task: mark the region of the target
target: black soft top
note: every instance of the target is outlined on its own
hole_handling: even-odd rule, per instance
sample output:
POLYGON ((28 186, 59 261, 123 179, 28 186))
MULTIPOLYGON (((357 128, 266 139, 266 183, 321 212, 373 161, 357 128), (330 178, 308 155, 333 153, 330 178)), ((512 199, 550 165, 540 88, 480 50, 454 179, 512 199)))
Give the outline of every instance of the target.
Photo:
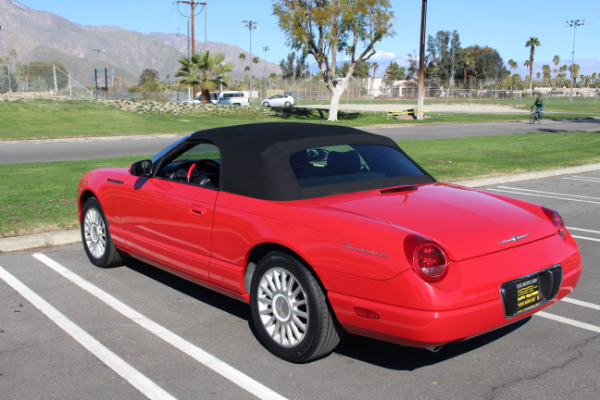
POLYGON ((283 201, 311 198, 398 185, 430 182, 434 179, 421 169, 424 174, 420 182, 415 182, 415 177, 409 182, 405 179, 410 177, 387 178, 385 183, 375 181, 353 182, 335 185, 324 185, 315 190, 300 189, 290 164, 290 156, 300 151, 324 146, 370 144, 388 146, 396 149, 404 154, 394 141, 386 137, 365 132, 357 129, 339 126, 301 123, 259 123, 210 129, 195 132, 187 137, 186 142, 213 142, 220 150, 221 163, 220 178, 220 190, 260 199, 283 201))

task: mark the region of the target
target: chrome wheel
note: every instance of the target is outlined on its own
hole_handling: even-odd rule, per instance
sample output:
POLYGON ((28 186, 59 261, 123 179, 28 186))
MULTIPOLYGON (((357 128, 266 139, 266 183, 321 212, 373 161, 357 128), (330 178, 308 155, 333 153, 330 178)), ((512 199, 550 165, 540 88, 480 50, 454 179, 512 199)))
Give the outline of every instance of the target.
POLYGON ((305 338, 309 322, 309 318, 306 293, 299 281, 288 271, 282 268, 276 267, 269 270, 262 276, 257 290, 258 310, 263 327, 272 339, 281 346, 287 348, 296 346, 305 338))
POLYGON ((338 345, 342 330, 330 311, 326 296, 320 283, 307 264, 292 255, 277 251, 273 251, 263 256, 253 272, 250 287, 250 304, 253 323, 257 334, 264 346, 275 355, 287 361, 298 363, 307 362, 328 354, 338 345))
POLYGON ((96 208, 91 208, 86 211, 84 222, 84 240, 88 250, 95 258, 99 259, 103 257, 106 251, 107 240, 106 231, 106 227, 102 216, 96 208))
POLYGON ((116 247, 111 238, 108 221, 99 202, 95 197, 91 197, 83 203, 80 223, 82 240, 84 249, 90 261, 95 265, 104 268, 123 264, 123 255, 116 247))

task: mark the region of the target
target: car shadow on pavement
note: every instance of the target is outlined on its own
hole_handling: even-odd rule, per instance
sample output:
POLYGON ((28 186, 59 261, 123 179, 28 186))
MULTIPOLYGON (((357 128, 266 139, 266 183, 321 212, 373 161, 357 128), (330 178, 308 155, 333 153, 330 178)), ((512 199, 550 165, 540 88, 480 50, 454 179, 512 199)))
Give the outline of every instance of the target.
POLYGON ((341 343, 336 349, 336 353, 367 363, 388 369, 412 371, 424 367, 440 363, 484 346, 509 334, 520 328, 532 318, 528 317, 524 319, 486 334, 458 343, 450 343, 435 353, 425 349, 419 348, 405 347, 391 343, 348 334, 343 337, 341 343))
POLYGON ((239 301, 187 280, 135 259, 129 258, 124 266, 145 276, 210 306, 224 311, 238 318, 245 320, 251 320, 250 310, 249 306, 239 301))
MULTIPOLYGON (((450 344, 435 353, 425 349, 406 347, 395 344, 359 336, 348 334, 343 335, 342 340, 334 352, 341 355, 384 368, 396 370, 406 370, 410 371, 439 363, 479 348, 499 339, 518 329, 529 321, 530 317, 494 331, 463 342, 450 344)), ((259 342, 261 342, 252 322, 250 307, 246 304, 224 295, 140 261, 130 258, 125 263, 126 267, 188 296, 243 320, 247 321, 249 329, 259 342)))

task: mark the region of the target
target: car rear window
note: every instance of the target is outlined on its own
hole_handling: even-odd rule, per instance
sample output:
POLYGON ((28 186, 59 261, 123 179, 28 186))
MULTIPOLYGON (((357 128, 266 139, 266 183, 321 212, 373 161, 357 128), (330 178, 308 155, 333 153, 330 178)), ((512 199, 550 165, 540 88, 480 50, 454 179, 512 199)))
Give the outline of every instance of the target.
POLYGON ((307 149, 293 154, 290 158, 290 164, 300 188, 308 188, 317 186, 400 177, 425 175, 423 171, 401 152, 394 148, 382 145, 338 145, 307 149))

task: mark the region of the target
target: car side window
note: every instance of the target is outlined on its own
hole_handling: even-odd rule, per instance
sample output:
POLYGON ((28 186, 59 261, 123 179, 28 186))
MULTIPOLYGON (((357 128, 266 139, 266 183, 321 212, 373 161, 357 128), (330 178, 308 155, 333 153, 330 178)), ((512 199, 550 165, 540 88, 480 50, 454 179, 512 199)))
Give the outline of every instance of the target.
POLYGON ((165 161, 158 172, 157 177, 209 188, 219 188, 220 184, 220 153, 218 147, 211 143, 199 143, 178 154, 174 155, 171 159, 165 161))

